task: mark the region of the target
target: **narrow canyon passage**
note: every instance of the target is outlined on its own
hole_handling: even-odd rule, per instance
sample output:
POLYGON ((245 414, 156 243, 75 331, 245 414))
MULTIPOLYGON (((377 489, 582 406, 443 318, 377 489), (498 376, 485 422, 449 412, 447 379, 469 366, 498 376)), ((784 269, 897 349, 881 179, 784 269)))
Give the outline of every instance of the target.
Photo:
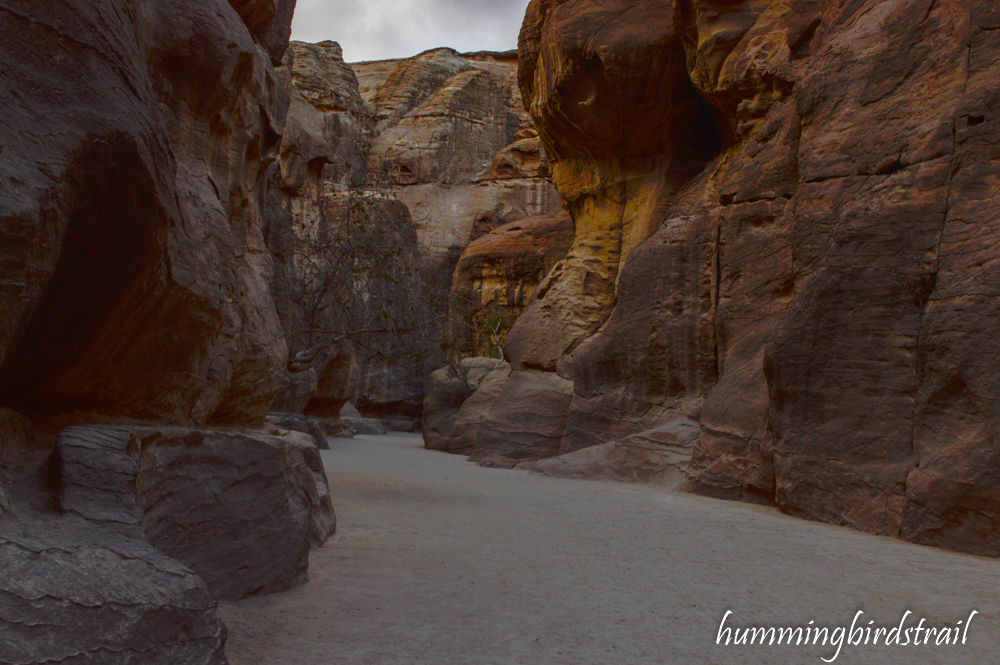
POLYGON ((731 609, 727 626, 849 626, 858 609, 865 611, 856 625, 895 627, 908 609, 906 626, 954 626, 975 610, 965 645, 877 646, 845 644, 834 663, 992 663, 1000 637, 1000 564, 993 560, 952 553, 788 517, 770 509, 686 495, 670 495, 648 487, 555 479, 515 471, 481 468, 458 457, 424 450, 418 434, 331 440, 331 450, 323 452, 339 521, 337 535, 310 559, 310 583, 287 592, 221 606, 229 632, 227 651, 232 665, 542 665, 820 663, 836 654, 836 646, 716 646, 720 620, 731 609))

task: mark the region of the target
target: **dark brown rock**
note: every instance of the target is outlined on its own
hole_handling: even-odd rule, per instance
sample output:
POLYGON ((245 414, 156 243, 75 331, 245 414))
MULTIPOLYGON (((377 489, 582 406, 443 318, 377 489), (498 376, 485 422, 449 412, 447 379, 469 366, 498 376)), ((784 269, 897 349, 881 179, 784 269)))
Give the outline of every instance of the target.
POLYGON ((700 433, 698 423, 679 414, 672 416, 659 415, 656 419, 657 426, 616 441, 591 446, 524 465, 532 472, 555 477, 608 480, 654 484, 671 489, 680 489, 686 485, 689 477, 687 473, 693 446, 700 433))
POLYGON ((490 420, 492 407, 510 375, 511 369, 509 363, 504 362, 489 373, 481 382, 475 392, 464 401, 452 421, 452 438, 449 442, 447 450, 451 453, 469 455, 474 451, 480 439, 480 426, 490 420))
MULTIPOLYGON (((567 454, 575 464, 614 476, 630 465, 623 442, 675 411, 689 414, 701 427, 689 464, 669 462, 689 476, 698 492, 772 502, 793 514, 978 554, 1000 555, 994 527, 1000 496, 991 442, 998 418, 993 412, 993 261, 989 254, 996 211, 999 99, 995 93, 998 10, 982 0, 877 2, 873 0, 720 3, 692 0, 647 3, 534 0, 529 6, 521 36, 519 76, 557 185, 574 219, 576 239, 566 259, 554 267, 506 339, 513 381, 526 369, 573 382, 570 404, 552 403, 566 421, 559 446, 542 436, 525 455, 567 454)), ((491 385, 495 395, 477 430, 509 428, 527 392, 491 385)), ((551 393, 542 386, 531 388, 540 401, 551 393)))
POLYGON ((4 522, 0 534, 0 608, 3 639, 0 643, 0 663, 67 663, 96 662, 118 665, 139 662, 159 664, 225 665, 225 628, 204 582, 190 568, 154 549, 143 536, 140 526, 97 524, 80 519, 24 519, 4 522))
MULTIPOLYGON (((388 334, 356 341, 354 371, 347 377, 345 356, 338 355, 334 365, 315 364, 318 382, 315 397, 301 403, 309 377, 289 376, 274 407, 330 417, 346 399, 353 399, 366 416, 419 418, 430 371, 446 360, 438 342, 448 336, 447 313, 455 264, 468 242, 506 223, 559 210, 559 201, 549 176, 544 150, 524 110, 517 81, 516 53, 462 53, 438 48, 407 59, 346 64, 338 43, 314 44, 293 43, 279 74, 292 100, 274 181, 283 201, 269 243, 277 261, 278 308, 294 354, 317 349, 339 336, 310 332, 328 330, 351 334, 356 330, 396 327, 408 329, 387 343, 388 334), (397 293, 371 291, 353 312, 369 312, 371 302, 382 316, 367 316, 368 320, 392 321, 392 326, 345 325, 343 321, 315 322, 317 311, 330 312, 337 307, 315 306, 314 293, 297 293, 294 287, 327 283, 337 268, 321 270, 322 275, 307 275, 318 253, 336 254, 324 241, 348 223, 355 229, 371 228, 346 244, 354 258, 373 248, 374 264, 352 266, 369 277, 367 285, 400 283, 397 293), (402 245, 387 237, 404 230, 414 232, 402 245)), ((334 281, 355 288, 355 273, 334 281)), ((344 257, 330 256, 329 266, 348 265, 344 257)))
POLYGON ((457 365, 439 369, 432 373, 428 382, 427 394, 423 403, 422 429, 425 446, 429 449, 447 451, 454 436, 453 427, 460 408, 477 389, 491 372, 498 368, 502 361, 497 359, 480 357, 463 358, 457 365))
POLYGON ((519 461, 541 458, 558 454, 565 425, 573 384, 553 373, 536 371, 521 370, 511 372, 491 406, 488 419, 477 425, 475 448, 470 457, 473 461, 486 462, 519 461))
POLYGON ((0 181, 7 196, 0 198, 0 319, 0 400, 20 410, 46 414, 77 411, 178 422, 235 424, 260 422, 280 377, 285 347, 267 285, 271 268, 261 232, 268 168, 276 152, 287 106, 268 56, 255 41, 271 30, 278 6, 287 20, 289 2, 241 2, 247 25, 230 5, 192 2, 156 3, 139 12, 113 0, 51 4, 6 0, 0 4, 0 87, 0 181))
POLYGON ((318 449, 329 449, 329 443, 326 437, 322 419, 304 416, 293 413, 282 413, 278 412, 269 414, 266 420, 267 424, 289 431, 301 432, 310 435, 318 449))

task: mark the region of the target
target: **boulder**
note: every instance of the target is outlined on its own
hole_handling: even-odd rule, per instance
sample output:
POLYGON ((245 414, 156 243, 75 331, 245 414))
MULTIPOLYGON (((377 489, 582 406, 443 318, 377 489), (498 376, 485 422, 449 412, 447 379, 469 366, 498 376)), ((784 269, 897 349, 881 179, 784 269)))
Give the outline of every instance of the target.
POLYGON ((319 378, 315 367, 308 367, 302 371, 287 370, 279 385, 274 401, 271 406, 272 412, 295 413, 302 413, 317 392, 319 378))
POLYGON ((59 433, 55 451, 59 482, 59 502, 61 513, 77 515, 93 522, 140 525, 146 538, 158 550, 191 568, 202 578, 213 598, 236 600, 252 594, 285 590, 306 581, 310 547, 324 544, 336 527, 323 465, 313 439, 297 432, 279 436, 239 432, 205 431, 176 428, 71 427, 59 433))
POLYGON ((389 432, 382 420, 376 418, 354 417, 348 417, 343 419, 350 427, 353 434, 370 435, 384 435, 389 432))
POLYGON ((474 451, 480 439, 480 426, 490 421, 492 408, 511 373, 510 363, 503 362, 483 378, 476 389, 461 405, 454 417, 451 428, 451 436, 447 451, 456 454, 469 455, 474 451))
POLYGON ((477 426, 475 447, 469 459, 479 462, 504 462, 537 459, 558 454, 572 394, 573 384, 553 373, 528 370, 512 371, 490 407, 489 417, 477 426))
POLYGON ((130 524, 87 520, 72 517, 33 519, 21 515, 16 521, 0 516, 0 625, 4 637, 0 642, 0 663, 93 662, 121 665, 138 662, 159 664, 226 665, 224 648, 226 630, 217 612, 217 605, 200 577, 185 565, 154 548, 145 537, 135 512, 130 524))
POLYGON ((273 412, 267 416, 266 423, 287 430, 305 433, 311 436, 318 449, 329 449, 329 443, 326 437, 323 420, 292 413, 273 412))
POLYGON ((4 638, 0 643, 0 662, 76 662, 81 659, 124 665, 130 663, 224 665, 225 629, 217 613, 217 598, 234 600, 250 594, 286 589, 305 580, 310 547, 322 544, 333 532, 335 522, 321 459, 314 443, 301 433, 282 437, 226 431, 110 426, 77 426, 60 431, 49 463, 22 476, 10 514, 0 516, 0 622, 4 638))
POLYGON ((425 447, 434 450, 448 451, 450 442, 455 435, 453 428, 455 420, 462 405, 478 388, 488 375, 500 365, 502 361, 492 358, 472 357, 463 359, 456 365, 439 369, 431 374, 423 407, 422 430, 425 447))
POLYGON ((673 411, 659 417, 655 426, 619 440, 591 446, 523 465, 532 472, 555 477, 653 484, 669 489, 676 490, 684 488, 689 480, 688 470, 694 444, 700 433, 699 423, 673 411))
POLYGON ((412 433, 421 431, 422 421, 420 418, 410 418, 399 416, 392 416, 380 419, 387 432, 403 432, 412 433))

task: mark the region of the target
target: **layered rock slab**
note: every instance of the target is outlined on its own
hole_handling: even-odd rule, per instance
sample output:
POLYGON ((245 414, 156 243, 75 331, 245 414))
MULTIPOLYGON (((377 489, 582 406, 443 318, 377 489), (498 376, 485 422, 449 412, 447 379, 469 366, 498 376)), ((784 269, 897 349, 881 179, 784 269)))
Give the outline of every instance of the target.
POLYGON ((249 594, 287 589, 306 580, 309 548, 322 544, 333 532, 335 521, 321 460, 313 441, 301 433, 283 436, 194 430, 94 426, 66 428, 58 436, 54 455, 39 472, 50 480, 36 491, 56 493, 47 504, 23 500, 24 491, 17 492, 9 513, 0 517, 0 556, 5 562, 0 575, 0 619, 6 636, 0 651, 2 662, 134 662, 138 658, 150 663, 224 663, 225 629, 216 613, 216 599, 239 599, 249 594))
POLYGON ((432 373, 429 380, 427 394, 424 401, 421 426, 425 445, 429 449, 447 451, 454 435, 455 421, 462 406, 490 374, 501 366, 502 360, 483 357, 463 358, 457 365, 439 369, 432 373))
POLYGON ((20 519, 14 525, 9 517, 0 536, 0 619, 4 637, 0 645, 0 663, 73 663, 96 662, 116 665, 139 662, 162 664, 224 665, 225 628, 203 580, 189 568, 151 547, 139 526, 109 525, 82 520, 45 518, 37 521, 20 519))
POLYGON ((319 451, 310 436, 296 432, 281 436, 234 432, 212 432, 184 429, 73 427, 60 432, 56 446, 60 510, 95 521, 122 524, 139 524, 152 546, 192 568, 204 581, 214 598, 234 600, 256 593, 284 590, 306 581, 309 549, 324 543, 335 530, 335 519, 319 451))

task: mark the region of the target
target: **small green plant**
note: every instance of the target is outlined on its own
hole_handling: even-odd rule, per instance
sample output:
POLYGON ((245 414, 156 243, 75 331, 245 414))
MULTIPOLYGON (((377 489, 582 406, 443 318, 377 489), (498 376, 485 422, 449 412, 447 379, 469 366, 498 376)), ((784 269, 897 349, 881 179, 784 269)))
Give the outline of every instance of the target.
POLYGON ((503 350, 507 335, 512 327, 512 320, 507 314, 496 306, 492 306, 476 315, 474 322, 478 339, 477 346, 485 342, 487 356, 498 358, 498 366, 504 359, 503 350))

